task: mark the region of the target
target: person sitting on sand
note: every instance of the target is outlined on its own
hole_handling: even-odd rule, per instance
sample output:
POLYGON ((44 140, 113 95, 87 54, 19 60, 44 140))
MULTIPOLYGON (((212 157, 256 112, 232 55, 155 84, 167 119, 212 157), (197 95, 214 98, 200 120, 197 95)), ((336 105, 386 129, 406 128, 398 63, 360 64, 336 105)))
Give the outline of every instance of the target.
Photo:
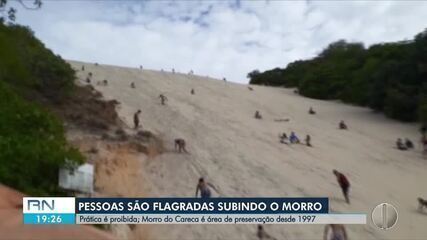
POLYGON ((348 128, 344 121, 342 119, 339 124, 339 129, 343 130, 347 130, 348 128))
POLYGON ((257 230, 257 236, 259 240, 275 240, 277 239, 273 237, 268 234, 264 229, 262 225, 258 225, 257 230))
POLYGON ((195 197, 198 197, 198 193, 200 190, 200 195, 202 199, 210 198, 211 197, 211 193, 210 188, 212 188, 217 192, 218 192, 217 188, 212 184, 206 181, 205 181, 203 177, 200 177, 196 189, 195 197))
POLYGON ((135 83, 133 81, 130 85, 131 88, 136 88, 135 83))
POLYGON ((413 145, 412 141, 407 138, 405 138, 405 145, 407 149, 413 149, 414 147, 414 143, 413 145))
POLYGON ((311 142, 311 136, 310 135, 306 135, 305 142, 308 147, 312 147, 311 142))
POLYGON ((160 94, 159 97, 161 100, 161 104, 164 105, 165 105, 165 102, 168 101, 167 97, 162 94, 160 94))
POLYGON ((288 137, 286 133, 283 133, 280 137, 279 135, 280 139, 280 142, 284 144, 288 144, 288 137))
POLYGON ((141 112, 141 110, 138 110, 134 115, 133 122, 134 120, 134 127, 135 129, 139 128, 139 115, 141 112))
POLYGON ((178 138, 174 140, 175 144, 175 150, 178 150, 179 153, 183 152, 188 153, 188 151, 186 149, 186 143, 184 139, 178 138))
POLYGON ((256 114, 253 116, 257 119, 262 119, 262 117, 258 110, 254 113, 256 114))
POLYGON ((407 150, 406 146, 404 145, 401 138, 398 138, 396 142, 396 145, 397 149, 402 150, 407 150))
POLYGON ((289 139, 291 144, 300 143, 300 140, 299 139, 294 132, 291 132, 289 139))
POLYGON ((310 112, 308 113, 313 115, 317 113, 312 109, 314 108, 310 107, 309 111, 310 112))
POLYGON ((253 88, 249 86, 248 85, 248 89, 251 91, 253 91, 253 88))
POLYGON ((348 240, 347 234, 345 228, 342 224, 329 224, 325 226, 324 231, 324 235, 323 240, 348 240))

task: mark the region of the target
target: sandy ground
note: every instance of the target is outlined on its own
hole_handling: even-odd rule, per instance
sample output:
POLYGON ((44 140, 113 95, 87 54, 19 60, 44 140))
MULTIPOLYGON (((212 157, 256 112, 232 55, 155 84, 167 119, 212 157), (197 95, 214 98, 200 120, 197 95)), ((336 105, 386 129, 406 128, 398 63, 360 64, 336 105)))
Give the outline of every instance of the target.
MULTIPOLYGON (((146 159, 148 155, 141 154, 127 142, 108 141, 103 139, 96 135, 74 129, 68 129, 67 134, 67 139, 82 152, 85 154, 87 161, 95 166, 95 170, 94 197, 143 197, 148 196, 145 192, 150 192, 149 185, 143 184, 147 182, 144 176, 143 169, 141 165, 146 159)), ((119 224, 117 225, 109 225, 103 226, 108 230, 114 234, 119 239, 137 239, 144 240, 150 238, 149 225, 133 225, 119 224)))
MULTIPOLYGON (((382 202, 389 202, 398 208, 399 220, 397 226, 388 231, 377 230, 368 218, 370 224, 347 226, 350 239, 427 239, 427 215, 417 212, 417 197, 427 198, 426 188, 420 183, 427 182, 427 160, 422 158, 418 129, 415 124, 403 124, 386 118, 367 109, 329 101, 319 101, 298 96, 288 89, 254 86, 254 91, 249 91, 246 86, 193 75, 108 66, 85 63, 86 71, 77 73, 82 83, 89 71, 93 73, 92 84, 108 99, 117 99, 120 103, 119 116, 131 127, 133 113, 138 109, 142 110, 141 118, 143 126, 163 138, 169 151, 157 157, 140 161, 140 172, 144 177, 144 184, 149 191, 144 194, 154 197, 194 197, 196 183, 199 177, 203 176, 220 189, 220 197, 308 197, 325 196, 330 198, 330 211, 340 213, 370 213, 375 206, 382 202), (287 146, 278 142, 278 133, 295 131, 302 140, 307 133, 311 135, 313 148, 300 145, 287 146), (350 192, 352 204, 346 205, 331 169, 337 169, 347 175, 352 185, 350 192), (404 152, 394 149, 394 143, 397 137, 407 137, 416 142, 416 150, 404 152), (176 136, 186 139, 190 154, 178 154, 173 151, 173 140, 176 136), (349 131, 337 130, 340 119, 347 121, 349 131), (166 106, 162 106, 158 97, 161 92, 169 98, 166 106), (263 116, 262 120, 253 119, 253 114, 258 109, 263 116), (308 115, 307 111, 311 105, 316 109, 318 115, 308 115), (108 80, 108 86, 98 86, 96 81, 108 80), (274 122, 278 118, 289 118, 291 122, 274 122), (130 88, 130 82, 135 82, 136 89, 130 88), (190 94, 191 87, 195 89, 195 95, 190 94)), ((151 225, 149 239, 255 239, 256 225, 151 225)), ((270 225, 265 228, 271 235, 279 239, 321 239, 324 225, 270 225)), ((80 70, 83 63, 71 62, 76 69, 80 70)))

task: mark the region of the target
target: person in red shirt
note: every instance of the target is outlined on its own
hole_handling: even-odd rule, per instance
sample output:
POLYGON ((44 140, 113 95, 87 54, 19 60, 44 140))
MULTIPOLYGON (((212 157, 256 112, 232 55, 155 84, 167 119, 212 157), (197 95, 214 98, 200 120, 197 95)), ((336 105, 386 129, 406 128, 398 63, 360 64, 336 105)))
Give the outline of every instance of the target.
POLYGON ((349 195, 348 196, 350 185, 350 184, 346 176, 343 174, 334 169, 333 172, 336 177, 339 184, 343 192, 345 199, 348 204, 350 204, 349 195))

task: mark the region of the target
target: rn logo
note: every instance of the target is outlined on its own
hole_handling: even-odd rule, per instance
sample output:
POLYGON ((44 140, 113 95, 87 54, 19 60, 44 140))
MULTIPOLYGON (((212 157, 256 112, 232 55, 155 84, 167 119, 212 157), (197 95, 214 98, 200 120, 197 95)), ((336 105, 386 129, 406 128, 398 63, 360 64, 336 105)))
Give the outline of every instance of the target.
POLYGON ((38 211, 53 210, 55 209, 55 203, 53 198, 51 201, 46 200, 42 200, 28 199, 27 202, 28 208, 27 210, 29 211, 34 210, 38 211))

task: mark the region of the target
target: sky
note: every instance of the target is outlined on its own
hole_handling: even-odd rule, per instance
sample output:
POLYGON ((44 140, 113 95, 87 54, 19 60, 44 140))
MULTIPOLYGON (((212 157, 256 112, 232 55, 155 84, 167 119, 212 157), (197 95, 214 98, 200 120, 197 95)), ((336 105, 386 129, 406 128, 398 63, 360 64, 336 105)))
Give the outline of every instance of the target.
POLYGON ((313 57, 332 42, 342 39, 349 41, 363 42, 367 46, 377 43, 412 39, 413 36, 427 28, 427 1, 272 1, 183 0, 179 1, 156 0, 152 1, 104 0, 43 0, 43 7, 38 11, 26 10, 12 2, 10 6, 17 5, 17 23, 30 26, 38 37, 49 48, 66 59, 115 65, 135 67, 142 65, 145 69, 168 70, 173 68, 177 71, 187 73, 192 69, 196 75, 208 76, 247 84, 247 73, 257 69, 261 71, 284 66, 293 61, 313 57))

